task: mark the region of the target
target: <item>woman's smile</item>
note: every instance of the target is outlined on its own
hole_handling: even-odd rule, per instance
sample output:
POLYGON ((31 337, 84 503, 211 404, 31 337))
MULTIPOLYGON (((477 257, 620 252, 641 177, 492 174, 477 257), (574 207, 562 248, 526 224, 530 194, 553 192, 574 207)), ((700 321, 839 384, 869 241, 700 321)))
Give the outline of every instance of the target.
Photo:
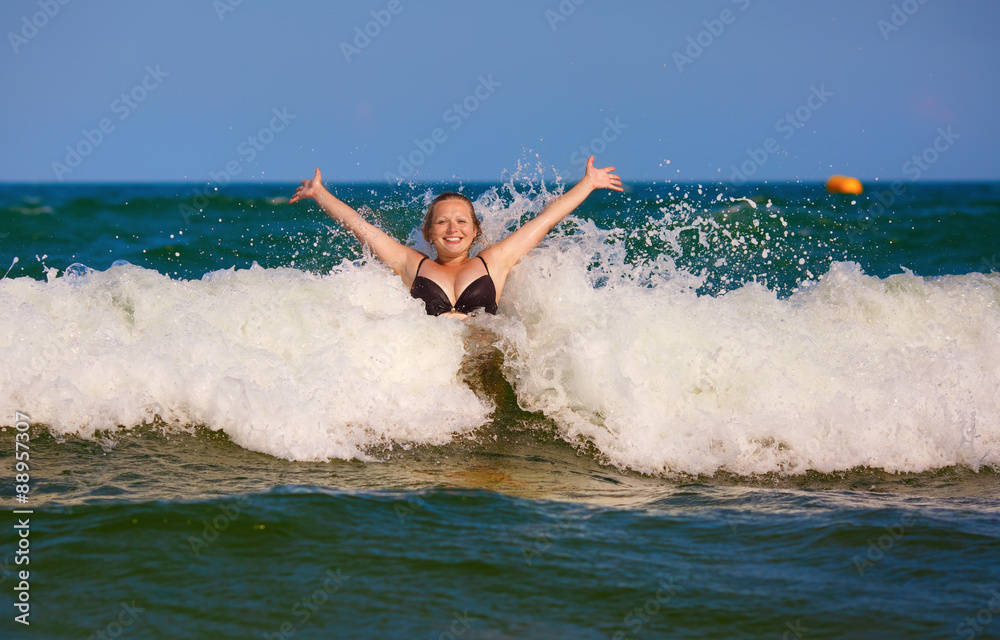
POLYGON ((475 225, 466 205, 459 201, 446 201, 439 204, 435 209, 435 214, 431 226, 430 242, 437 246, 439 251, 444 247, 451 252, 467 252, 475 238, 476 232, 475 225))

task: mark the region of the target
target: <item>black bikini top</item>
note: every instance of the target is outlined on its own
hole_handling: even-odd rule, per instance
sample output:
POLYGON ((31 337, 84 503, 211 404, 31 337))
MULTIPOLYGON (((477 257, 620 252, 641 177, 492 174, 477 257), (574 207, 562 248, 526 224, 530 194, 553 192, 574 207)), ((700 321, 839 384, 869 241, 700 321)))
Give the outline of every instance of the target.
POLYGON ((439 285, 428 278, 419 275, 420 267, 427 258, 422 259, 418 266, 417 273, 411 286, 410 292, 413 297, 424 301, 427 313, 436 316, 453 311, 467 314, 482 307, 488 313, 495 315, 497 311, 496 292, 495 285, 484 260, 481 256, 477 256, 482 261, 487 273, 469 284, 462 292, 453 307, 447 295, 439 285))

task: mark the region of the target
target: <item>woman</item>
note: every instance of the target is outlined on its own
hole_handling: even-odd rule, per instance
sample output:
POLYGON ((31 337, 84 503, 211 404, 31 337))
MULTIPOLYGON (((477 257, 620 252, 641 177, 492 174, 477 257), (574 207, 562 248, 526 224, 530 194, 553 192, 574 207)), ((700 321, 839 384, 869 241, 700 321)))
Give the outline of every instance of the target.
POLYGON ((402 278, 414 297, 422 299, 429 314, 462 317, 480 308, 494 315, 511 268, 543 239, 548 232, 586 199, 593 190, 605 188, 623 192, 619 176, 612 174, 614 167, 594 168, 592 155, 587 161, 585 177, 571 189, 549 204, 534 218, 502 240, 484 249, 473 259, 469 255, 472 244, 480 234, 480 222, 469 199, 457 193, 441 193, 429 206, 422 229, 425 240, 437 249, 437 258, 432 260, 422 253, 404 245, 362 218, 358 212, 331 194, 322 184, 318 167, 312 179, 303 181, 289 202, 293 203, 308 198, 315 200, 333 219, 349 230, 383 262, 402 278))

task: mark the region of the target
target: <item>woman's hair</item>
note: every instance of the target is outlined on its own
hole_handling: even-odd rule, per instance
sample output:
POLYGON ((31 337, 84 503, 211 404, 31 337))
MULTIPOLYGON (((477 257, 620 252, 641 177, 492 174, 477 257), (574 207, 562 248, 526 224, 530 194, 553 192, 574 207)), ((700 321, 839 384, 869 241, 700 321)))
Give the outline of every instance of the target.
POLYGON ((446 192, 435 197, 428 207, 422 228, 422 233, 425 241, 430 242, 429 235, 432 225, 435 206, 442 202, 454 200, 463 202, 467 205, 473 220, 477 235, 477 238, 482 235, 481 224, 479 219, 475 212, 472 202, 469 198, 461 194, 453 192, 446 192))

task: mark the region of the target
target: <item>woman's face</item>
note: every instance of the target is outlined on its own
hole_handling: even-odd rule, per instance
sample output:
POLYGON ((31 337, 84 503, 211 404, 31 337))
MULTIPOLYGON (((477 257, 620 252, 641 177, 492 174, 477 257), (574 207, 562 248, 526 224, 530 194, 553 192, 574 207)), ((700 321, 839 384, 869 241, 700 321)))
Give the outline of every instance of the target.
POLYGON ((453 257, 463 255, 467 255, 477 235, 476 225, 467 204, 458 200, 446 200, 435 205, 430 228, 428 234, 430 242, 436 249, 439 257, 453 257))

